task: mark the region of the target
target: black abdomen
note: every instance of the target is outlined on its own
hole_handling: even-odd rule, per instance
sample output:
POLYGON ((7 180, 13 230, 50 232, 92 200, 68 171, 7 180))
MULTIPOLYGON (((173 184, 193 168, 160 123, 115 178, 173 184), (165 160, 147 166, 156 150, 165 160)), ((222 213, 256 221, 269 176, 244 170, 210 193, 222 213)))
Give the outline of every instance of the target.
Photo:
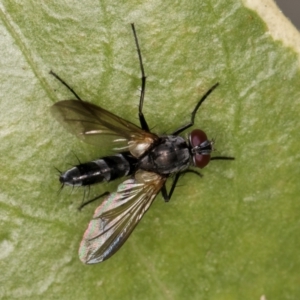
POLYGON ((107 182, 124 176, 131 175, 135 169, 137 161, 137 159, 131 156, 129 152, 123 152, 125 153, 118 154, 111 156, 104 157, 100 159, 93 161, 81 164, 74 167, 61 174, 59 179, 62 184, 74 186, 82 186, 91 185, 96 183, 107 182))

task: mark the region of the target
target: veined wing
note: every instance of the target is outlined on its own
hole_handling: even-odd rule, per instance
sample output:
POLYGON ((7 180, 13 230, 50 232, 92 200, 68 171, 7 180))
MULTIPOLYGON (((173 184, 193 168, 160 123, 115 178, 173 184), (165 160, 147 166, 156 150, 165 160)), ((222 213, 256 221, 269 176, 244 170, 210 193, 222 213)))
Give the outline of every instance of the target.
POLYGON ((140 170, 136 172, 135 177, 127 180, 118 186, 117 192, 110 194, 95 211, 93 218, 90 222, 81 242, 79 250, 79 256, 81 261, 87 264, 92 264, 102 262, 111 256, 122 246, 145 213, 148 209, 166 181, 166 178, 154 173, 140 170))
POLYGON ((116 151, 130 151, 133 156, 140 157, 152 144, 159 137, 143 130, 134 124, 121 118, 98 106, 84 101, 74 100, 65 100, 56 103, 51 108, 52 113, 57 120, 70 132, 87 143, 103 147, 109 147, 116 151))

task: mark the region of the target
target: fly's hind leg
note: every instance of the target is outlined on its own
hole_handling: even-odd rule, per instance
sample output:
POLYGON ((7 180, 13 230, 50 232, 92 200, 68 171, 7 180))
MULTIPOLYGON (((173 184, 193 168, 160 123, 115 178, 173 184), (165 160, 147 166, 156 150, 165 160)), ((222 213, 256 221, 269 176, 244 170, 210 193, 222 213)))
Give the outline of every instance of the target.
POLYGON ((53 76, 65 86, 77 99, 77 100, 82 101, 83 101, 73 89, 62 79, 54 72, 51 69, 49 73, 50 74, 53 76))
POLYGON ((84 207, 89 204, 101 198, 109 195, 111 193, 107 191, 105 192, 104 193, 93 198, 82 203, 78 208, 79 211, 84 207))

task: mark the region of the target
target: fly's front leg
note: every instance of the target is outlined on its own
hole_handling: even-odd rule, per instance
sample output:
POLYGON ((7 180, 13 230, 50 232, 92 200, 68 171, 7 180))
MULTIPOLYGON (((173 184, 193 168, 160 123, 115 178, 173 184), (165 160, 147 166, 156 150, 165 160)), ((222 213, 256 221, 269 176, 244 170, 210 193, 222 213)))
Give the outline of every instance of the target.
POLYGON ((205 100, 219 84, 220 83, 217 83, 213 86, 204 94, 195 107, 192 113, 191 114, 191 121, 185 125, 184 125, 180 127, 171 134, 173 135, 177 135, 179 134, 190 127, 194 125, 194 122, 195 116, 198 110, 201 105, 205 100))
POLYGON ((187 173, 191 173, 195 174, 200 177, 202 177, 202 175, 198 172, 194 170, 187 170, 176 174, 174 179, 170 190, 168 194, 165 185, 165 183, 163 186, 161 190, 161 192, 165 202, 169 202, 174 191, 176 187, 178 181, 180 177, 187 173))
POLYGON ((131 25, 134 36, 135 41, 138 55, 139 59, 140 66, 141 72, 141 91, 139 105, 139 118, 141 126, 142 129, 148 132, 150 132, 149 127, 144 116, 143 111, 142 113, 144 99, 145 93, 146 82, 146 78, 143 65, 141 52, 140 49, 136 32, 134 24, 132 23, 131 25))
POLYGON ((235 160, 235 158, 234 157, 220 156, 213 156, 215 157, 211 157, 210 160, 235 160))

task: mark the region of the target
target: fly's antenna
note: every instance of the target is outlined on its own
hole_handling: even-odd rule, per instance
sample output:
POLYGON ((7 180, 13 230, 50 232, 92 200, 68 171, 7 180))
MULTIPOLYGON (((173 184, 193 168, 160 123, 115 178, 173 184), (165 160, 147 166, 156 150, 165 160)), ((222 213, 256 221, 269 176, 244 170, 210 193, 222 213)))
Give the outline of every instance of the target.
POLYGON ((216 138, 212 138, 210 141, 211 147, 212 147, 212 151, 218 152, 218 151, 214 146, 216 142, 216 138))

